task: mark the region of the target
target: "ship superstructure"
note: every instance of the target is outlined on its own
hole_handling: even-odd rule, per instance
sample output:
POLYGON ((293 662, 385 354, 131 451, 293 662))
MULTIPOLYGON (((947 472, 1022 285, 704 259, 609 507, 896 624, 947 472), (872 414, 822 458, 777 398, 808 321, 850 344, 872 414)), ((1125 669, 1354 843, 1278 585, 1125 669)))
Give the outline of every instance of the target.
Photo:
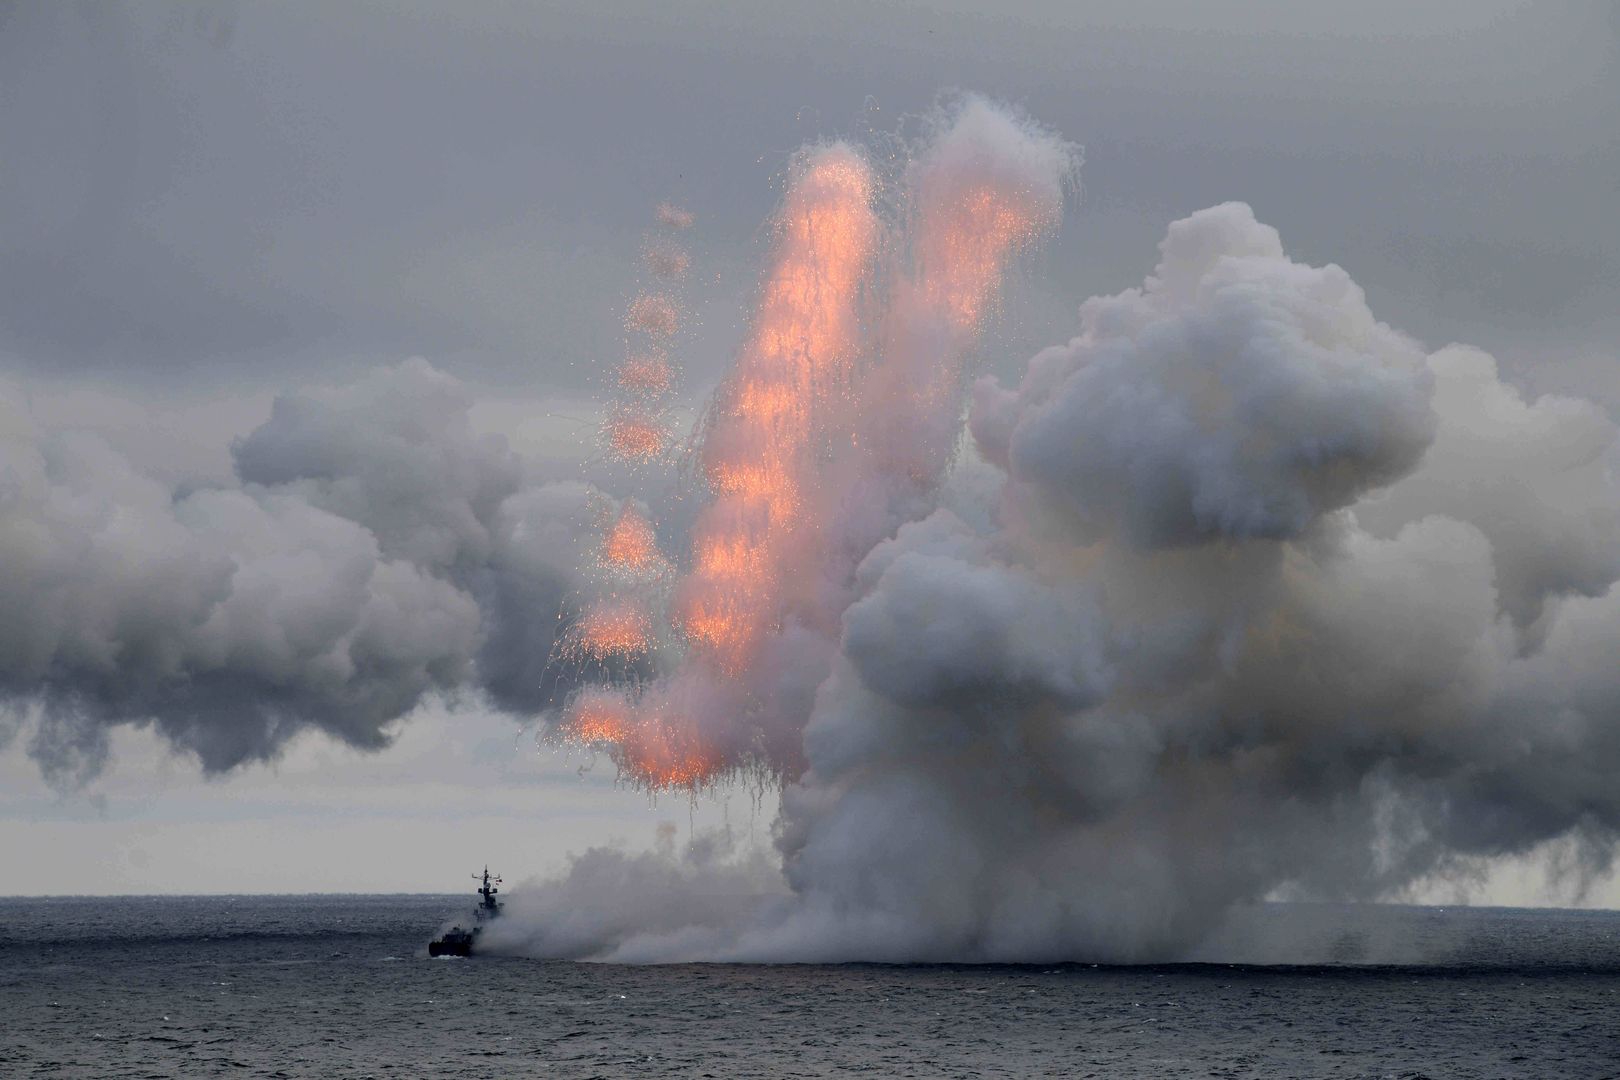
MULTIPOLYGON (((474 914, 474 922, 471 928, 464 928, 457 924, 429 944, 428 950, 431 957, 451 956, 466 957, 471 955, 477 940, 487 922, 499 916, 503 905, 497 898, 502 880, 499 876, 492 876, 486 864, 481 877, 481 887, 477 890, 481 900, 474 914)), ((473 874, 474 880, 479 880, 481 875, 473 874)))

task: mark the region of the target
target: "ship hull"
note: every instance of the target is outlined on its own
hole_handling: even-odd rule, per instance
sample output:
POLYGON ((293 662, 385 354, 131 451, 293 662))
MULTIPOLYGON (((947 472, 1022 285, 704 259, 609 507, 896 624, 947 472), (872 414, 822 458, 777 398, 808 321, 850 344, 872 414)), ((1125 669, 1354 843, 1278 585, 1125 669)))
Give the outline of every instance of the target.
MULTIPOLYGON (((477 938, 483 928, 482 923, 499 916, 502 906, 496 898, 501 878, 491 876, 487 864, 481 877, 482 887, 477 891, 481 902, 474 913, 476 923, 468 929, 455 924, 439 938, 429 942, 428 949, 430 957, 467 957, 471 955, 477 938)), ((473 879, 478 880, 480 875, 475 874, 473 879)))
POLYGON ((444 937, 431 941, 428 946, 429 956, 435 958, 448 956, 467 957, 471 955, 477 932, 469 933, 458 929, 447 933, 444 937))

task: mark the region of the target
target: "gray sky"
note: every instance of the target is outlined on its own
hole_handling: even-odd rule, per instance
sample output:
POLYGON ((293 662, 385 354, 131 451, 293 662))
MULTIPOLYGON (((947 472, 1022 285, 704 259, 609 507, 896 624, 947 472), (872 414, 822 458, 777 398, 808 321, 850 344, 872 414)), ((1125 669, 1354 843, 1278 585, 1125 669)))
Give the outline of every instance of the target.
MULTIPOLYGON (((1015 372, 1035 349, 1073 334, 1079 300, 1141 281, 1167 221, 1229 198, 1248 201, 1302 262, 1338 262, 1366 289, 1373 312, 1433 347, 1458 339, 1488 349, 1527 389, 1580 393, 1620 412, 1615 346, 1620 325, 1620 13, 1609 3, 1069 4, 893 3, 563 3, 0 5, 0 377, 21 382, 45 422, 97 429, 133 459, 182 484, 230 474, 230 441, 263 421, 278 390, 342 380, 377 363, 420 354, 474 388, 476 422, 506 435, 547 476, 579 471, 579 429, 546 414, 586 411, 598 368, 620 352, 619 317, 653 205, 668 197, 693 210, 697 330, 684 349, 686 400, 700 402, 733 352, 781 170, 802 141, 840 134, 871 142, 911 127, 942 91, 965 88, 1010 101, 1084 147, 1081 197, 1058 237, 1022 273, 983 363, 1015 372)), ((606 765, 579 776, 577 755, 532 755, 506 719, 426 708, 394 749, 372 756, 302 737, 284 762, 209 781, 143 731, 120 731, 108 773, 79 796, 52 793, 15 742, 0 755, 0 893, 450 889, 486 858, 518 875, 556 864, 564 852, 613 835, 644 842, 659 819, 766 828, 745 794, 697 809, 615 788, 606 765)), ((1494 899, 1535 898, 1510 868, 1486 892, 1494 899)))

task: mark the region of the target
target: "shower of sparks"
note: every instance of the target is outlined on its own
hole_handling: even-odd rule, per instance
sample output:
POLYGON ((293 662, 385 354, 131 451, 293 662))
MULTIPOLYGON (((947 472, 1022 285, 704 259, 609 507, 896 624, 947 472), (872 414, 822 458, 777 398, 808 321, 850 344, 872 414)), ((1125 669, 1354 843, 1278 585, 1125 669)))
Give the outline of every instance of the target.
POLYGON ((625 317, 626 329, 660 339, 666 339, 675 335, 680 327, 680 312, 672 297, 661 293, 642 293, 634 298, 629 305, 625 317))
POLYGON ((644 721, 619 747, 615 760, 631 781, 651 790, 695 789, 712 783, 727 768, 724 758, 700 737, 683 733, 679 728, 666 726, 654 717, 651 722, 644 721))
POLYGON ((1015 190, 1000 190, 988 184, 976 184, 963 189, 938 192, 920 208, 921 227, 917 255, 920 289, 929 304, 947 313, 954 331, 965 332, 977 327, 989 304, 995 299, 1008 263, 1015 254, 1040 239, 1053 224, 1051 209, 1015 190))
POLYGON ((628 355, 618 369, 616 380, 618 388, 628 394, 645 399, 657 399, 670 390, 674 373, 666 354, 656 350, 646 350, 628 355))
POLYGON ((631 503, 626 503, 604 537, 599 551, 600 563, 611 572, 636 578, 646 578, 658 575, 667 564, 657 545, 657 539, 651 524, 631 503))
POLYGON ((615 406, 604 425, 604 437, 612 455, 622 461, 646 464, 662 456, 672 441, 672 435, 666 422, 658 414, 632 404, 615 406))
POLYGON ((614 760, 623 775, 636 784, 652 790, 679 788, 695 789, 712 783, 728 769, 727 756, 704 721, 714 718, 719 701, 708 681, 696 672, 678 674, 641 687, 635 701, 635 721, 629 734, 613 750, 614 760))
POLYGON ((562 727, 571 740, 584 744, 619 744, 630 736, 632 729, 632 713, 622 693, 608 688, 590 688, 575 697, 564 712, 562 727))
POLYGON ((667 281, 674 281, 683 278, 691 266, 690 256, 685 250, 666 240, 650 242, 643 250, 643 264, 655 277, 667 281))
POLYGON ((632 599, 610 598, 599 602, 586 612, 576 627, 576 647, 583 658, 598 661, 614 658, 630 658, 644 653, 652 646, 652 619, 650 613, 632 599))
MULTIPOLYGON (((627 675, 578 690, 557 721, 559 737, 607 750, 623 778, 648 790, 701 789, 743 769, 778 777, 792 768, 782 739, 752 724, 765 706, 758 661, 790 613, 807 625, 836 626, 836 603, 819 604, 817 585, 852 570, 838 560, 875 542, 845 521, 842 535, 828 531, 831 517, 852 501, 882 499, 895 477, 915 485, 932 484, 950 457, 967 355, 1014 257, 1050 232, 1062 207, 1055 186, 1027 185, 981 148, 926 157, 907 171, 903 227, 887 228, 878 211, 880 181, 861 151, 839 142, 807 150, 796 160, 772 226, 772 252, 744 342, 705 419, 697 452, 708 497, 692 528, 690 561, 669 594, 672 572, 650 520, 628 499, 605 516, 595 574, 603 589, 574 624, 565 652, 585 662, 619 661, 627 675)), ((638 465, 666 459, 673 443, 666 403, 676 376, 668 351, 684 322, 679 287, 692 263, 671 233, 691 227, 691 214, 665 203, 642 249, 642 267, 660 286, 636 295, 626 309, 627 354, 615 370, 603 440, 614 459, 638 465)))
POLYGON ((658 205, 655 212, 656 219, 660 225, 673 229, 682 230, 690 228, 694 222, 694 215, 690 212, 671 203, 665 202, 658 205))
POLYGON ((694 649, 719 671, 734 674, 744 669, 776 622, 782 558, 795 530, 808 482, 814 427, 832 398, 844 395, 860 344, 857 305, 879 236, 879 221, 872 206, 874 179, 863 157, 845 145, 817 150, 804 161, 792 179, 776 223, 776 247, 749 338, 721 395, 703 449, 704 469, 716 497, 697 523, 692 570, 677 595, 678 619, 694 649))

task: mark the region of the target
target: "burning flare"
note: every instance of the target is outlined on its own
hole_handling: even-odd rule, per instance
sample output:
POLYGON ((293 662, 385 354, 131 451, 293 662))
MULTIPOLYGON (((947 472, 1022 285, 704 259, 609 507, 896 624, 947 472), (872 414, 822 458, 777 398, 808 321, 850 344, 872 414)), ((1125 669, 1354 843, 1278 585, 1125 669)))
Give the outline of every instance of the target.
POLYGON ((616 381, 619 389, 636 397, 655 398, 662 396, 670 389, 673 378, 673 371, 667 356, 661 351, 650 351, 631 353, 623 362, 618 371, 616 381))
POLYGON ((602 564, 609 569, 623 575, 641 577, 655 575, 664 567, 665 561, 657 545, 656 536, 651 524, 632 503, 626 502, 603 539, 600 554, 602 564))
POLYGON ((593 687, 581 691, 564 711, 562 727, 570 739, 583 744, 619 744, 631 734, 632 714, 623 694, 609 688, 593 687))
POLYGON ((817 426, 834 402, 846 396, 852 367, 861 348, 857 303, 881 233, 872 204, 875 182, 868 164, 853 148, 839 144, 813 151, 799 163, 776 221, 777 245, 748 340, 717 403, 703 449, 704 470, 716 497, 696 526, 693 568, 678 597, 679 620, 697 654, 719 671, 735 675, 747 666, 763 638, 774 629, 784 555, 794 536, 812 469, 817 426))
POLYGON ((613 597, 601 601, 589 609, 581 619, 577 628, 577 649, 584 658, 598 661, 614 657, 632 657, 646 652, 652 647, 652 621, 650 613, 633 599, 613 597))
POLYGON ((629 404, 616 406, 605 424, 605 437, 611 453, 621 460, 639 463, 651 462, 661 456, 670 444, 671 436, 666 424, 660 418, 644 408, 629 404))
POLYGON ((650 242, 643 250, 643 263, 652 274, 661 279, 668 281, 677 280, 685 276, 691 265, 690 255, 682 248, 666 240, 650 242))
MULTIPOLYGON (((1072 162, 1069 147, 977 99, 969 99, 904 172, 905 232, 889 235, 877 210, 879 181, 860 151, 841 143, 810 149, 797 158, 773 224, 774 248, 744 343, 705 420, 699 458, 711 498, 693 526, 691 564, 674 591, 671 618, 687 649, 666 674, 624 689, 600 688, 577 697, 563 727, 609 744, 623 776, 649 789, 702 786, 733 770, 757 767, 780 777, 801 767, 800 715, 778 716, 765 650, 789 620, 829 639, 836 631, 855 562, 912 514, 947 464, 960 424, 961 387, 968 351, 1013 259, 1057 223, 1072 162), (882 311, 867 311, 872 279, 886 252, 895 259, 882 311)), ((648 339, 617 370, 622 399, 610 413, 606 441, 622 460, 649 461, 664 454, 670 438, 657 410, 671 378, 663 347, 680 323, 675 301, 665 293, 642 293, 630 305, 626 327, 648 339)), ((651 650, 654 636, 644 606, 628 611, 615 600, 591 609, 581 624, 581 651, 593 658, 651 650)), ((611 571, 659 560, 649 522, 627 506, 604 538, 600 561, 611 571)), ((652 252, 685 253, 662 238, 645 248, 648 268, 661 277, 679 276, 686 265, 654 259, 652 252)))
POLYGON ((679 329, 680 315, 678 307, 672 298, 660 293, 643 293, 634 298, 627 309, 625 320, 626 329, 646 334, 656 338, 666 339, 674 336, 679 329))

